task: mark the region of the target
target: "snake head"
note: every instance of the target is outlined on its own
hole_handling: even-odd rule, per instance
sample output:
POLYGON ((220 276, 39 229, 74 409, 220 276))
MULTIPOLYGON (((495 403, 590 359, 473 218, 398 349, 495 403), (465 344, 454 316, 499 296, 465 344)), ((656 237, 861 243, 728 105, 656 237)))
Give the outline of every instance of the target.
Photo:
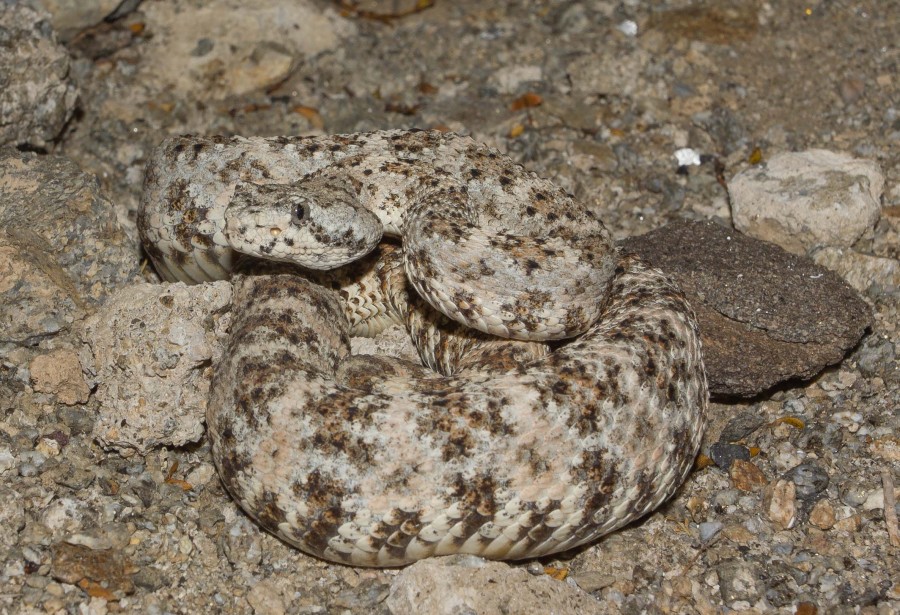
POLYGON ((238 252, 264 259, 294 263, 306 268, 320 270, 332 269, 356 260, 370 252, 382 238, 382 225, 378 218, 358 202, 355 192, 340 182, 324 186, 302 181, 288 185, 267 185, 244 182, 238 183, 232 197, 225 210, 225 233, 231 248, 238 252))

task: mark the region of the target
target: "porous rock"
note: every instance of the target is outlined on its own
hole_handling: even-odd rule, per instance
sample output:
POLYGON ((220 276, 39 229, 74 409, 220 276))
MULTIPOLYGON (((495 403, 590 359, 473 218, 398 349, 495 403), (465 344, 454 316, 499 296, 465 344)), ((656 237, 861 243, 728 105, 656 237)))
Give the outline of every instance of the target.
POLYGON ((115 449, 134 449, 144 452, 158 445, 180 446, 201 438, 210 383, 210 366, 222 352, 225 332, 230 321, 231 285, 225 281, 201 286, 138 284, 123 289, 107 301, 102 308, 85 321, 78 332, 84 344, 81 361, 96 382, 95 396, 102 407, 92 433, 102 445, 115 449))
POLYGON ((9 149, 0 151, 0 332, 0 343, 28 345, 67 329, 74 322, 92 311, 111 291, 137 277, 139 263, 137 252, 118 226, 112 204, 102 195, 96 178, 83 172, 69 159, 53 156, 39 156, 9 149))
POLYGON ((871 310, 854 290, 836 274, 815 264, 808 258, 789 253, 773 244, 756 240, 711 222, 678 221, 642 236, 628 238, 623 244, 675 278, 697 313, 700 324, 704 356, 711 393, 722 396, 753 396, 791 378, 810 378, 828 365, 839 362, 847 351, 856 345, 872 322, 871 310))
POLYGON ((453 615, 461 613, 478 613, 482 615, 568 613, 590 614, 602 612, 599 603, 589 595, 574 587, 545 575, 533 576, 525 570, 471 556, 451 556, 420 561, 402 570, 393 582, 386 602, 390 612, 398 615, 410 613, 430 613, 436 615, 453 615))
POLYGON ((728 183, 734 224, 739 231, 756 238, 772 242, 791 252, 803 253, 813 247, 821 245, 848 247, 873 230, 880 214, 880 201, 884 186, 884 177, 878 164, 873 161, 858 159, 843 153, 816 149, 803 152, 777 154, 764 164, 742 171, 728 183))
POLYGON ((66 50, 58 44, 47 13, 33 9, 21 2, 1 2, 0 7, 0 144, 25 145, 37 148, 44 147, 58 135, 73 113, 78 95, 76 87, 69 78, 70 58, 66 50))

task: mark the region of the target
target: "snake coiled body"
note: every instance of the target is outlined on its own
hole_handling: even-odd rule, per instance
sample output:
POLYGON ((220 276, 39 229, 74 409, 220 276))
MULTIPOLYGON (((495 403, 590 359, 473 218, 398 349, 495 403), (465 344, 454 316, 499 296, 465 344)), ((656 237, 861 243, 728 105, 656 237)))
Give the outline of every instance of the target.
POLYGON ((438 311, 469 327, 507 338, 537 341, 568 338, 583 332, 595 321, 614 266, 610 234, 596 215, 559 188, 473 139, 432 131, 389 131, 313 138, 174 137, 162 143, 148 165, 137 223, 147 253, 165 279, 195 282, 222 279, 230 274, 236 252, 271 260, 294 262, 310 269, 329 269, 362 257, 376 246, 383 233, 402 238, 405 269, 415 290, 438 311))
MULTIPOLYGON (((237 278, 231 338, 213 377, 207 417, 214 458, 226 488, 259 524, 306 552, 334 561, 365 566, 396 566, 429 556, 462 552, 504 559, 535 557, 585 544, 651 511, 674 492, 690 470, 706 423, 707 391, 696 319, 681 293, 662 273, 611 249, 606 231, 594 226, 597 250, 568 236, 568 246, 554 244, 542 258, 543 238, 493 231, 534 264, 503 262, 510 254, 490 257, 508 278, 533 276, 547 258, 584 259, 571 264, 580 280, 592 280, 576 294, 596 293, 583 334, 549 348, 533 342, 496 339, 449 322, 420 297, 422 283, 408 278, 423 273, 410 265, 409 210, 401 210, 396 227, 403 249, 386 248, 346 283, 325 279, 341 294, 296 274, 237 278), (404 319, 428 364, 450 376, 392 358, 351 356, 347 340, 373 320, 404 319)), ((139 225, 148 251, 164 276, 195 281, 231 275, 234 246, 257 256, 280 255, 285 214, 267 215, 288 202, 287 218, 314 218, 332 229, 355 215, 347 209, 331 210, 310 196, 340 192, 354 199, 380 192, 376 186, 362 191, 340 161, 297 170, 298 141, 286 140, 287 155, 279 159, 276 139, 247 149, 247 142, 223 140, 226 157, 192 163, 189 157, 207 150, 210 139, 165 144, 150 173, 139 225), (244 186, 247 172, 276 181, 244 186), (168 164, 175 182, 160 181, 159 170, 168 164), (259 147, 267 149, 266 165, 260 164, 259 147), (239 159, 255 170, 243 171, 239 159)), ((355 157, 347 164, 373 168, 352 144, 380 142, 378 165, 416 175, 403 191, 416 197, 416 186, 433 186, 458 209, 494 208, 498 220, 530 215, 544 222, 565 218, 568 209, 580 224, 590 220, 572 199, 490 151, 445 136, 427 138, 451 146, 426 166, 415 164, 415 155, 392 166, 398 150, 384 151, 394 134, 327 138, 339 158, 341 141, 355 157), (460 187, 459 175, 430 181, 453 166, 495 179, 460 187), (521 213, 532 205, 507 201, 509 195, 541 201, 539 215, 521 213), (472 198, 477 185, 502 187, 472 198)), ((461 263, 478 263, 483 242, 472 228, 478 216, 464 221, 442 219, 417 233, 449 233, 464 257, 455 264, 457 280, 489 286, 496 267, 466 270, 461 263)), ((527 294, 521 306, 506 306, 526 317, 504 321, 514 332, 553 338, 552 296, 538 298, 540 317, 529 319, 527 294)), ((321 237, 344 238, 353 249, 378 240, 367 232, 316 230, 321 237)), ((492 319, 472 309, 481 298, 471 295, 449 318, 473 315, 483 323, 492 319)), ((422 133, 399 133, 410 136, 404 147, 421 143, 422 133)), ((441 277, 424 282, 441 292, 441 277)))

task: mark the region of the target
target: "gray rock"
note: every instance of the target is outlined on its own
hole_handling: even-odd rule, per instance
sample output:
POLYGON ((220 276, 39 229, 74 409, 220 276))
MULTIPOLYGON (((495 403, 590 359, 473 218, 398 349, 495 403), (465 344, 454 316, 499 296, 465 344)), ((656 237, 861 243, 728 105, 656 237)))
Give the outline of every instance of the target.
POLYGON ((761 578, 765 588, 765 598, 775 607, 782 608, 796 603, 796 596, 799 590, 799 586, 804 583, 806 579, 804 573, 799 570, 781 562, 772 561, 761 578))
POLYGON ((840 361, 849 348, 854 347, 872 322, 871 311, 863 300, 838 276, 804 257, 791 254, 772 244, 756 240, 710 222, 679 221, 642 236, 627 239, 621 243, 673 276, 687 295, 699 318, 710 392, 717 395, 753 396, 791 378, 810 378, 826 366, 840 361))
POLYGON ((854 288, 858 291, 873 296, 882 295, 900 297, 900 259, 874 256, 860 253, 848 248, 824 247, 811 252, 811 257, 816 263, 838 273, 854 288))
POLYGON ((700 523, 698 527, 699 531, 699 535, 702 542, 707 542, 719 533, 723 529, 724 525, 722 522, 716 521, 712 521, 710 522, 706 522, 700 523))
POLYGON ((0 556, 5 556, 8 551, 16 542, 18 538, 17 534, 25 527, 26 521, 22 494, 5 486, 0 489, 0 497, 5 504, 0 509, 0 556))
POLYGON ((572 577, 576 585, 586 592, 591 593, 601 590, 612 585, 616 582, 617 578, 613 575, 608 574, 601 571, 590 571, 582 571, 574 573, 572 577))
POLYGON ((829 481, 829 477, 826 471, 822 467, 815 463, 811 462, 806 462, 791 469, 783 475, 783 478, 790 480, 795 484, 797 497, 801 500, 810 501, 814 499, 828 487, 829 481))
POLYGON ((894 343, 889 339, 885 339, 873 336, 870 336, 861 346, 858 356, 858 366, 861 372, 867 377, 877 374, 879 369, 886 368, 886 371, 892 368, 896 371, 897 351, 894 343))
POLYGON ((732 560, 720 564, 717 568, 721 597, 728 606, 738 601, 754 601, 759 594, 759 573, 758 568, 754 563, 732 560))
POLYGON ((759 166, 748 169, 735 176, 729 183, 734 224, 738 230, 756 238, 772 242, 794 253, 802 253, 813 247, 822 245, 848 247, 873 230, 880 214, 880 201, 884 185, 884 177, 877 162, 853 158, 847 154, 821 150, 810 150, 803 152, 778 154, 759 166))
POLYGON ((765 417, 760 414, 758 408, 742 412, 730 420, 723 429, 719 436, 720 442, 736 442, 746 437, 761 427, 766 421, 765 417))
POLYGON ((34 154, 8 150, 0 153, 0 271, 4 272, 0 288, 0 343, 28 345, 68 329, 72 323, 90 313, 111 291, 136 277, 138 270, 137 253, 118 227, 112 205, 100 192, 96 178, 84 173, 67 159, 53 156, 39 157, 34 154))
POLYGON ((64 48, 58 44, 47 14, 16 2, 1 2, 0 7, 0 145, 8 144, 42 148, 55 139, 72 115, 78 95, 76 87, 69 79, 70 57, 64 48))
POLYGON ((105 18, 114 12, 120 4, 135 4, 133 3, 124 3, 120 0, 40 0, 44 7, 52 16, 52 22, 55 29, 63 41, 68 41, 81 30, 99 23, 105 18))
POLYGON ((723 442, 717 442, 709 447, 709 456, 719 468, 728 471, 736 460, 741 460, 746 461, 750 459, 750 451, 745 446, 723 442))
POLYGON ((236 567, 245 566, 252 569, 258 566, 264 554, 259 530, 247 517, 240 517, 232 523, 222 535, 222 550, 228 561, 236 567))
POLYGON ((390 612, 399 615, 411 613, 430 613, 436 615, 460 615, 464 614, 495 615, 514 613, 523 615, 554 613, 601 613, 601 606, 589 595, 574 587, 546 576, 533 576, 524 570, 470 556, 451 556, 420 561, 402 570, 392 584, 387 603, 390 612))
POLYGON ((371 579, 364 581, 355 587, 349 588, 343 591, 336 596, 332 606, 347 609, 353 612, 365 612, 374 613, 380 604, 389 596, 390 586, 384 583, 371 579))

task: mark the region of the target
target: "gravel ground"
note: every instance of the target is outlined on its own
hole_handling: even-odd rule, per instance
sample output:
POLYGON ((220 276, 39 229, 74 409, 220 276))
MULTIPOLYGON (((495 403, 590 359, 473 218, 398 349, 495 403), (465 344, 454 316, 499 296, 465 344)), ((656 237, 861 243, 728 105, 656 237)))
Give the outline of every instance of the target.
MULTIPOLYGON (((335 4, 322 1, 152 0, 125 2, 105 21, 116 2, 46 2, 53 17, 31 12, 12 28, 15 0, 0 3, 0 65, 1 103, 0 139, 16 149, 1 150, 0 193, 42 206, 40 222, 0 201, 0 293, 27 292, 27 301, 0 305, 0 566, 0 613, 328 613, 675 612, 892 613, 900 610, 900 545, 891 542, 898 511, 893 484, 900 484, 899 258, 900 244, 900 2, 893 0, 782 2, 435 1, 431 7, 408 0, 335 4), (456 557, 385 571, 336 566, 307 557, 260 530, 239 511, 220 486, 201 434, 129 441, 126 422, 108 423, 112 398, 85 353, 85 321, 119 288, 150 306, 158 279, 142 262, 134 224, 146 156, 165 135, 191 132, 256 135, 333 133, 408 127, 451 129, 498 147, 597 208, 617 238, 645 233, 676 219, 732 221, 728 184, 735 175, 782 152, 822 148, 866 159, 880 166, 885 181, 880 214, 851 245, 809 246, 807 254, 840 274, 859 291, 875 315, 871 330, 843 362, 806 381, 789 383, 749 399, 716 398, 704 451, 714 463, 701 463, 675 498, 644 521, 565 556, 509 565, 456 557), (51 226, 71 242, 57 254, 61 269, 27 250, 41 242, 26 232, 28 224, 51 226), (697 152, 700 164, 680 164, 674 153, 685 147, 697 152), (57 212, 51 204, 69 201, 84 207, 57 212), (30 50, 47 62, 24 69, 30 50)), ((194 364, 205 370, 226 321, 218 321, 227 290, 217 287, 177 305, 213 324, 192 333, 212 348, 194 364)), ((198 415, 188 403, 169 412, 198 415)), ((126 352, 109 364, 132 365, 126 352)))

